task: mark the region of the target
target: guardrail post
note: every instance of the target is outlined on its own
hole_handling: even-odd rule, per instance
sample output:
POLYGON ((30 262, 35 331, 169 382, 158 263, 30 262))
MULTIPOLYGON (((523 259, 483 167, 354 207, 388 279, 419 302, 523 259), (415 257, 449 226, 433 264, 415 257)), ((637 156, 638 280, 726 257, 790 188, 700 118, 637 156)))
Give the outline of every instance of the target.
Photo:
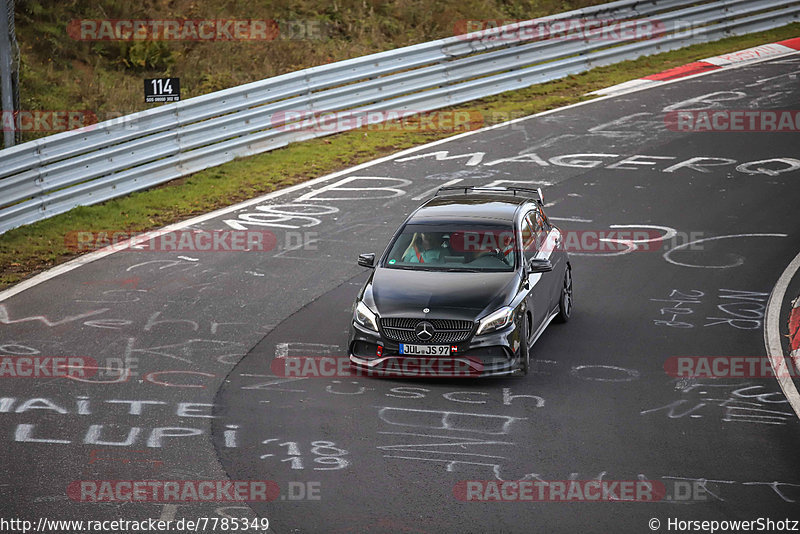
MULTIPOLYGON (((14 145, 15 131, 13 127, 9 129, 4 126, 7 124, 7 118, 11 117, 13 119, 14 115, 12 73, 12 51, 9 33, 9 17, 14 15, 9 13, 10 6, 7 0, 2 0, 2 5, 0 5, 0 90, 2 102, 2 115, 4 146, 8 148, 14 145)), ((14 124, 14 120, 9 123, 14 124)))

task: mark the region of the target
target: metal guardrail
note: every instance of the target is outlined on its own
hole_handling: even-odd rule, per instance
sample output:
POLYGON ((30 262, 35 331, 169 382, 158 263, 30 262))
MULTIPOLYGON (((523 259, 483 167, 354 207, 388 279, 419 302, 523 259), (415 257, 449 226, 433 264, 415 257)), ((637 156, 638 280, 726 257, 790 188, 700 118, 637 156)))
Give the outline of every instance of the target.
POLYGON ((241 157, 259 154, 294 142, 335 133, 298 128, 296 112, 347 111, 352 117, 363 118, 370 112, 433 110, 586 71, 592 68, 725 37, 770 29, 800 20, 800 0, 718 0, 702 3, 695 0, 623 0, 475 33, 471 33, 307 69, 220 91, 93 125, 84 129, 57 134, 0 151, 0 232, 68 211, 76 206, 96 203, 156 185, 241 157), (556 37, 542 38, 536 28, 574 20, 594 20, 654 22, 658 31, 650 38, 604 39, 578 28, 556 37))

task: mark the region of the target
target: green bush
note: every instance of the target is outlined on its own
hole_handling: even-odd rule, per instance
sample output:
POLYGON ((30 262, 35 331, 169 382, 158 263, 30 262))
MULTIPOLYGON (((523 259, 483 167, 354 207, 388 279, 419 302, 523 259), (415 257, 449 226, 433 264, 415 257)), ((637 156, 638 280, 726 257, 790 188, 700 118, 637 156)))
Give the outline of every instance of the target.
POLYGON ((167 43, 162 41, 139 41, 128 45, 124 53, 120 59, 126 68, 134 70, 150 70, 167 71, 175 64, 176 58, 173 52, 169 47, 167 43))

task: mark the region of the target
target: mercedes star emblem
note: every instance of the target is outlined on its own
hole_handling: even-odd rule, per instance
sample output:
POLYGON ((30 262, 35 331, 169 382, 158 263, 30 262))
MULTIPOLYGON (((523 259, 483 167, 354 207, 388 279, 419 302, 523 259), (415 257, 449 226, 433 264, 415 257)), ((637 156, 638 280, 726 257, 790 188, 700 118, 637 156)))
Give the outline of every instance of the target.
POLYGON ((434 329, 431 323, 426 321, 422 321, 416 326, 415 331, 417 338, 423 341, 428 341, 433 338, 434 329))

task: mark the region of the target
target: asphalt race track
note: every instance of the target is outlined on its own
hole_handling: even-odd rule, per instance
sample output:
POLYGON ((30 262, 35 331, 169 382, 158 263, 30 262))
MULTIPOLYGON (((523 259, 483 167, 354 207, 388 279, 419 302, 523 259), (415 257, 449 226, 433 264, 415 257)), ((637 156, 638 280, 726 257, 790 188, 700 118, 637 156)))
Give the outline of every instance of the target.
POLYGON ((87 379, 4 379, 0 399, 3 478, 0 482, 0 516, 33 519, 119 519, 225 517, 267 517, 273 532, 650 532, 655 517, 664 531, 672 520, 800 519, 800 425, 774 378, 679 379, 665 372, 665 361, 674 356, 765 356, 763 321, 768 296, 781 273, 800 250, 800 146, 796 132, 675 132, 665 125, 670 111, 695 109, 796 110, 800 99, 800 57, 793 55, 568 108, 425 147, 283 192, 193 225, 192 229, 268 230, 275 234, 276 247, 268 252, 118 252, 41 283, 0 303, 0 353, 11 355, 85 356, 96 359, 99 373, 87 379), (345 356, 353 300, 368 273, 355 263, 358 252, 381 252, 398 223, 443 184, 542 186, 549 216, 564 230, 592 233, 639 229, 667 237, 630 249, 582 250, 572 255, 576 309, 569 324, 552 324, 535 345, 536 372, 525 377, 494 379, 378 379, 364 376, 290 379, 274 376, 272 362, 283 356, 345 356), (228 503, 81 502, 66 490, 76 480, 268 480, 276 482, 282 495, 272 502, 228 503), (662 484, 668 494, 657 502, 474 502, 457 499, 459 483, 498 480, 564 481, 597 479, 625 481, 649 480, 662 484))

